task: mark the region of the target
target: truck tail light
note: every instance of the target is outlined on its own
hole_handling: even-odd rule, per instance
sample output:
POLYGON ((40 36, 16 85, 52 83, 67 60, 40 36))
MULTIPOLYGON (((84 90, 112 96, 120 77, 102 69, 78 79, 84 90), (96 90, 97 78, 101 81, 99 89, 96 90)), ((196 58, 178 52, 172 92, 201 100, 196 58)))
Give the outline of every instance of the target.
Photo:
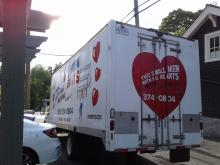
POLYGON ((194 144, 196 145, 191 145, 191 148, 199 148, 200 147, 199 143, 198 145, 194 144))
POLYGON ((110 130, 113 131, 115 127, 115 122, 116 121, 112 120, 110 122, 110 130))
POLYGON ((176 149, 186 149, 186 146, 184 145, 178 145, 177 144, 176 149))
POLYGON ((56 138, 57 137, 57 133, 55 128, 53 128, 45 130, 42 132, 51 138, 56 138))
POLYGON ((127 153, 128 151, 128 149, 124 148, 118 148, 120 149, 115 149, 115 152, 120 153, 127 153))
POLYGON ((155 153, 157 151, 155 149, 145 148, 137 148, 136 151, 142 153, 155 153))

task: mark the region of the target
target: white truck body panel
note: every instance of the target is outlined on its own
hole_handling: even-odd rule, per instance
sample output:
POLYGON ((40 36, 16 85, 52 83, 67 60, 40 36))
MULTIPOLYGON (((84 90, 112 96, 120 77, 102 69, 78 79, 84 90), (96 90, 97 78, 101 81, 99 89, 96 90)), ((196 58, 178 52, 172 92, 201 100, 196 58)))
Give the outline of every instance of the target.
POLYGON ((200 123, 201 103, 200 80, 198 48, 197 42, 195 42, 169 35, 162 34, 154 31, 125 24, 114 21, 110 21, 106 26, 62 66, 52 77, 50 104, 50 113, 48 117, 49 122, 53 123, 61 128, 103 138, 102 139, 105 144, 106 150, 115 151, 122 149, 135 150, 139 148, 147 147, 155 149, 165 146, 172 148, 183 145, 190 147, 192 145, 197 145, 201 143, 200 123), (114 122, 114 129, 110 131, 110 121, 114 122))

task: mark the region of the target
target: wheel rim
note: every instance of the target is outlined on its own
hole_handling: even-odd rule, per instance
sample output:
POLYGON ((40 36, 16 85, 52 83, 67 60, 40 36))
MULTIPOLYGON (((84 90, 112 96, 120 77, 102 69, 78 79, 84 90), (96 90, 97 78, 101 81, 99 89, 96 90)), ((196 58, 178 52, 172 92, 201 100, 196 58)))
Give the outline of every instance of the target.
POLYGON ((72 142, 70 136, 67 141, 67 145, 66 150, 67 148, 67 154, 70 155, 71 154, 72 146, 72 142))
POLYGON ((27 154, 25 153, 23 153, 23 165, 32 165, 32 161, 31 157, 27 154))

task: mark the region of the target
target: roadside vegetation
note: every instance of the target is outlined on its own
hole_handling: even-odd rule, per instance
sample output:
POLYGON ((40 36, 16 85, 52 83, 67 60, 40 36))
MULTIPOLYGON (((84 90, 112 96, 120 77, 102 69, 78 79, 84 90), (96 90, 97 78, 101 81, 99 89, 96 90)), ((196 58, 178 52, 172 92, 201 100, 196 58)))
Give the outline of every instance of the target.
POLYGON ((53 73, 59 69, 62 65, 61 63, 54 65, 54 68, 50 67, 47 69, 46 69, 41 65, 37 65, 31 69, 31 80, 30 89, 31 87, 30 94, 30 101, 31 109, 36 110, 38 110, 42 100, 44 99, 48 99, 50 96, 50 91, 51 77, 53 73))
POLYGON ((180 9, 176 9, 178 10, 174 10, 171 12, 164 18, 163 19, 160 26, 159 25, 159 29, 161 32, 170 33, 177 36, 182 36, 189 27, 200 14, 202 11, 203 10, 199 10, 196 12, 187 11, 180 9))

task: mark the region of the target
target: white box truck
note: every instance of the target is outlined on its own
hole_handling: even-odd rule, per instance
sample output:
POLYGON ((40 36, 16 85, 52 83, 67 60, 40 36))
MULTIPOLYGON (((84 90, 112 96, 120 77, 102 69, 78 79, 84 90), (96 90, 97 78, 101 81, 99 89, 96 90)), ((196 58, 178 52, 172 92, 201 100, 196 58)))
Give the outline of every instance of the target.
POLYGON ((155 30, 142 28, 126 24, 112 20, 93 37, 60 68, 52 77, 50 103, 50 112, 47 118, 49 122, 56 124, 58 128, 62 129, 70 133, 67 142, 67 153, 69 157, 73 157, 79 153, 83 146, 94 151, 98 148, 98 143, 102 145, 105 151, 114 152, 126 152, 130 153, 143 152, 152 152, 165 147, 170 150, 170 160, 174 162, 179 161, 185 161, 189 160, 190 148, 199 147, 202 140, 200 128, 201 102, 200 79, 198 46, 197 42, 191 41, 183 38, 161 33, 155 30), (97 144, 89 147, 92 142, 97 142, 97 144))

